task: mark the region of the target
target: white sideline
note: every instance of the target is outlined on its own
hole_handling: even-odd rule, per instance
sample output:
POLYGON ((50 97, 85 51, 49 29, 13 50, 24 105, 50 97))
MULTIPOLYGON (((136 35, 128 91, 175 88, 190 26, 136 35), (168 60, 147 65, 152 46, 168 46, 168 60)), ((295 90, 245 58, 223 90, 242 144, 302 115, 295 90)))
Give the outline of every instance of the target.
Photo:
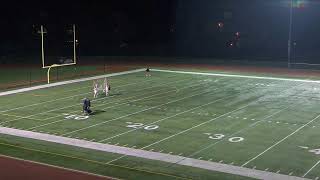
POLYGON ((213 73, 196 72, 188 71, 182 71, 170 70, 156 69, 152 69, 152 71, 165 72, 175 73, 186 74, 204 75, 213 76, 229 77, 246 78, 256 79, 273 80, 287 81, 300 82, 318 83, 320 83, 320 80, 299 79, 291 78, 279 78, 275 77, 257 76, 241 75, 231 74, 213 73))
POLYGON ((186 158, 182 156, 168 154, 156 152, 152 152, 143 150, 124 147, 106 144, 76 139, 58 136, 47 134, 15 129, 3 127, 0 127, 0 133, 3 134, 45 141, 55 143, 74 146, 78 147, 106 152, 115 153, 124 155, 137 157, 146 159, 155 160, 161 161, 169 163, 173 163, 180 162, 177 164, 181 165, 199 168, 214 171, 237 175, 254 178, 260 179, 277 180, 300 180, 305 179, 299 177, 291 176, 275 173, 241 167, 208 161, 201 160, 189 158, 186 158))
POLYGON ((2 96, 14 94, 40 89, 41 89, 58 86, 68 84, 81 82, 91 80, 98 79, 102 78, 115 76, 127 74, 139 72, 146 70, 144 69, 135 69, 137 70, 132 70, 115 73, 103 75, 96 76, 85 78, 78 79, 74 80, 70 80, 66 81, 58 82, 50 84, 41 85, 32 87, 25 88, 14 90, 2 92, 0 92, 0 96, 2 96))

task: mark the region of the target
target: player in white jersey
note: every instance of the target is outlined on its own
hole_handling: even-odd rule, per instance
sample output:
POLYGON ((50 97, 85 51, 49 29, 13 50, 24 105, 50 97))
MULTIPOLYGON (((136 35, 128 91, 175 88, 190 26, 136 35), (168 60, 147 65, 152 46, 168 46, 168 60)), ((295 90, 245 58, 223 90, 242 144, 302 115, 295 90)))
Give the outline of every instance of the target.
POLYGON ((94 98, 97 98, 98 96, 98 83, 95 81, 93 81, 93 88, 94 98))
POLYGON ((108 81, 106 77, 104 80, 104 91, 106 95, 107 97, 110 89, 110 86, 108 81))

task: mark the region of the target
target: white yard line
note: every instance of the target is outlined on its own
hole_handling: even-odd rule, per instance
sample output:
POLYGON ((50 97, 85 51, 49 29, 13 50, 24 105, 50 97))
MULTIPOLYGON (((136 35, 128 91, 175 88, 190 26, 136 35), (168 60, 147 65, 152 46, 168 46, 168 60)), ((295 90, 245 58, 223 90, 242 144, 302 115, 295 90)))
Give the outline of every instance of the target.
POLYGON ((320 160, 310 168, 302 177, 304 177, 316 167, 320 162, 320 160))
MULTIPOLYGON (((130 101, 129 102, 133 102, 145 99, 152 98, 152 97, 167 93, 172 92, 175 90, 171 90, 173 91, 168 91, 161 93, 154 94, 152 95, 137 99, 130 101)), ((40 127, 41 127, 52 124, 64 121, 65 119, 61 120, 59 120, 44 124, 35 126, 30 128, 27 129, 30 130, 40 127)), ((110 106, 106 108, 102 109, 103 110, 109 109, 112 108, 123 105, 128 103, 128 102, 124 102, 116 105, 110 106)), ((96 105, 95 107, 98 107, 110 104, 114 104, 115 102, 107 102, 109 103, 104 103, 96 105)), ((42 121, 44 121, 58 117, 62 116, 65 114, 61 114, 47 118, 42 121)), ((59 110, 63 109, 68 108, 68 107, 65 107, 61 108, 48 111, 42 113, 38 113, 37 115, 50 112, 53 111, 59 110)), ((137 96, 134 96, 126 98, 119 100, 121 101, 116 101, 116 102, 120 102, 124 100, 136 97, 137 96)), ((5 123, 15 121, 20 119, 15 119, 13 120, 2 122, 5 123)), ((71 111, 66 114, 68 114, 80 111, 78 110, 74 110, 76 111, 71 111)), ((34 115, 29 115, 31 116, 29 116, 23 118, 28 118, 34 115)), ((104 99, 110 97, 108 96, 106 97, 102 98, 104 99)), ((71 105, 70 107, 77 106, 75 105, 71 105)), ((159 91, 154 91, 157 92, 162 90, 157 90, 159 91)), ((98 99, 96 100, 100 100, 102 99, 98 99)), ((76 104, 78 105, 80 104, 76 104)))
MULTIPOLYGON (((90 92, 83 93, 75 95, 65 97, 51 100, 38 103, 32 104, 27 105, 14 108, 12 108, 0 111, 0 113, 5 112, 11 111, 24 108, 35 106, 43 104, 47 104, 48 103, 57 101, 62 100, 69 99, 74 97, 81 96, 87 94, 92 94, 91 90, 90 92)), ((121 85, 113 88, 115 88, 124 87, 137 84, 141 84, 147 82, 155 80, 153 79, 148 79, 150 80, 146 80, 142 82, 131 83, 123 85, 121 85)), ((116 75, 115 75, 113 76, 118 76, 116 75)))
MULTIPOLYGON (((172 91, 168 91, 161 93, 156 94, 149 96, 134 100, 130 101, 130 102, 134 102, 146 99, 151 98, 155 96, 162 95, 160 94, 165 94, 170 92, 174 92, 176 90, 170 90, 172 91)), ((64 121, 64 118, 63 120, 59 120, 44 124, 36 126, 29 128, 27 129, 30 130, 31 130, 36 128, 45 126, 57 123, 64 121)), ((120 104, 119 104, 102 109, 103 110, 109 109, 115 107, 120 106, 124 104, 126 104, 129 102, 125 102, 120 104)), ((102 103, 104 104, 100 104, 94 107, 102 106, 106 104, 112 104, 110 103, 102 103)), ((186 89, 194 86, 198 86, 196 85, 191 85, 193 86, 188 86, 184 88, 180 88, 182 89, 186 89)), ((45 119, 46 120, 61 116, 63 115, 58 115, 56 116, 45 119)), ((159 90, 155 92, 161 91, 162 90, 159 90)), ((78 112, 76 111, 72 111, 74 112, 78 112)), ((68 113, 72 113, 72 112, 68 112, 68 113)), ((109 122, 108 120, 107 122, 109 122)))
MULTIPOLYGON (((65 109, 67 108, 81 105, 81 103, 77 103, 79 104, 76 104, 60 108, 58 108, 47 111, 42 112, 27 116, 20 118, 15 119, 3 122, 1 123, 6 123, 23 119, 29 118, 40 114, 44 114, 46 113, 55 111, 65 109)), ((107 98, 111 98, 113 96, 108 96, 101 98, 92 100, 93 102, 95 101, 99 101, 107 98)), ((120 101, 128 99, 133 98, 138 96, 132 96, 131 97, 120 99, 122 100, 118 101, 115 102, 121 102, 120 101)), ((157 86, 153 86, 146 88, 140 89, 140 91, 143 90, 153 88, 158 86, 160 85, 155 85, 157 86)), ((97 107, 108 104, 115 103, 113 102, 109 102, 111 103, 103 103, 96 106, 97 107)), ((61 116, 63 114, 55 116, 45 119, 46 120, 54 118, 61 116)), ((170 84, 175 83, 180 81, 175 81, 173 82, 168 83, 164 83, 161 85, 166 84, 170 84)), ((67 112, 69 113, 78 112, 78 109, 77 111, 67 112)), ((160 90, 156 91, 153 92, 155 92, 162 91, 160 90)), ((146 93, 142 94, 142 95, 146 95, 144 94, 146 93)), ((141 95, 137 95, 140 96, 142 96, 141 95)))
MULTIPOLYGON (((19 137, 28 138, 50 142, 73 146, 106 152, 115 153, 123 155, 153 160, 156 160, 169 163, 174 163, 180 160, 185 157, 175 155, 167 154, 156 152, 152 152, 144 150, 128 148, 129 147, 122 147, 94 142, 89 141, 58 136, 46 134, 14 129, 10 128, 0 127, 0 133, 19 137)), ((284 179, 291 180, 300 180, 305 179, 298 177, 285 175, 268 172, 241 167, 239 167, 232 165, 224 164, 190 158, 186 158, 178 164, 181 165, 209 170, 248 177, 252 178, 261 179, 284 180, 284 179)))
MULTIPOLYGON (((214 121, 222 117, 227 116, 227 115, 232 113, 243 109, 247 107, 252 104, 248 104, 246 105, 241 107, 228 112, 221 115, 215 118, 213 118, 209 120, 194 126, 192 126, 192 127, 179 132, 162 139, 152 143, 148 145, 141 148, 142 150, 149 147, 167 140, 184 133, 189 131, 193 129, 203 125, 214 121)), ((107 162, 107 164, 110 163, 114 162, 125 157, 127 155, 124 155, 107 162)))
POLYGON ((307 123, 301 126, 293 132, 282 139, 271 146, 265 150, 249 160, 241 166, 243 167, 249 163, 256 159, 265 153, 279 144, 284 141, 288 138, 292 136, 293 135, 298 132, 306 126, 313 122, 320 117, 320 114, 314 118, 307 123))
POLYGON ((23 159, 15 157, 8 156, 0 154, 0 157, 2 157, 15 160, 20 161, 26 162, 34 164, 38 164, 38 165, 50 167, 54 168, 68 171, 77 173, 84 174, 92 176, 100 177, 105 178, 108 180, 115 180, 118 178, 114 178, 107 176, 105 176, 93 173, 77 170, 63 167, 49 164, 39 162, 28 160, 23 159))
MULTIPOLYGON (((248 125, 250 126, 241 129, 225 137, 225 139, 232 137, 248 129, 253 127, 258 124, 264 121, 265 121, 275 115, 282 112, 287 109, 293 106, 298 106, 296 105, 290 105, 292 106, 287 106, 269 115, 268 115, 260 120, 255 122, 251 124, 248 125)), ((197 151, 186 157, 191 157, 198 154, 203 151, 210 148, 223 141, 223 139, 219 140, 197 151)), ((290 90, 297 87, 301 86, 303 84, 298 84, 300 85, 294 86, 285 90, 286 91, 290 90)))
POLYGON ((41 89, 52 87, 54 87, 67 84, 75 83, 92 80, 99 79, 107 77, 111 77, 121 75, 133 73, 145 71, 145 69, 135 69, 137 70, 133 70, 116 73, 109 74, 96 76, 92 77, 84 78, 73 80, 59 82, 48 84, 31 87, 14 90, 2 92, 0 92, 0 96, 3 96, 15 94, 19 93, 24 92, 41 89))
POLYGON ((97 123, 87 127, 78 129, 61 135, 63 136, 68 135, 73 133, 81 131, 94 127, 107 123, 113 121, 127 117, 143 112, 159 107, 182 100, 199 95, 204 94, 209 92, 206 91, 204 92, 203 92, 191 95, 192 96, 187 96, 176 100, 170 101, 169 102, 158 105, 143 109, 144 110, 135 111, 137 112, 131 113, 126 115, 111 119, 111 120, 100 122, 102 123, 97 123))
MULTIPOLYGON (((158 120, 151 123, 146 124, 145 126, 149 126, 163 121, 180 115, 203 107, 217 102, 231 97, 235 95, 230 95, 232 96, 229 96, 217 99, 208 103, 198 106, 182 112, 166 117, 158 120)), ((129 133, 140 129, 144 127, 139 127, 141 128, 133 129, 132 129, 128 131, 112 136, 108 138, 103 139, 97 142, 102 142, 113 139, 114 138, 124 135, 129 133)))
POLYGON ((165 72, 175 73, 186 74, 202 75, 213 76, 231 77, 242 78, 258 79, 271 80, 288 81, 300 82, 315 83, 320 83, 320 80, 310 80, 306 79, 282 78, 273 77, 259 76, 240 75, 230 74, 212 73, 197 72, 187 71, 166 70, 160 69, 152 69, 152 71, 165 72))
MULTIPOLYGON (((140 149, 144 149, 159 143, 168 139, 170 139, 176 136, 186 132, 203 125, 213 121, 215 121, 215 120, 228 115, 232 113, 245 108, 249 106, 254 103, 258 102, 259 100, 260 99, 256 100, 247 104, 248 105, 243 106, 239 108, 226 113, 219 116, 211 119, 209 120, 192 127, 185 130, 181 131, 177 133, 162 139, 146 146, 140 149)), ((124 155, 112 160, 107 163, 110 163, 116 161, 126 156, 124 155)), ((290 87, 289 89, 291 89, 290 87)))
MULTIPOLYGON (((27 105, 14 108, 11 108, 6 110, 0 111, 0 113, 12 111, 19 109, 21 109, 34 106, 45 104, 52 102, 63 100, 69 99, 75 97, 84 95, 88 94, 92 94, 91 90, 90 92, 83 93, 75 95, 65 97, 51 100, 38 103, 32 104, 27 105)), ((139 82, 137 83, 133 83, 117 86, 113 88, 118 88, 127 86, 143 83, 145 82, 139 82)), ((152 80, 147 80, 150 81, 152 80)))

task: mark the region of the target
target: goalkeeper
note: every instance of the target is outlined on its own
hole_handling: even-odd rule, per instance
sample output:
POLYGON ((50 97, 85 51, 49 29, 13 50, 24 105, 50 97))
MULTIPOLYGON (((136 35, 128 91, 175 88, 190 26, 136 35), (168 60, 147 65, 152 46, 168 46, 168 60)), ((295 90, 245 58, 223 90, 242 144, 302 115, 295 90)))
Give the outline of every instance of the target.
POLYGON ((90 110, 91 104, 90 99, 86 98, 84 98, 83 101, 83 113, 86 115, 88 115, 92 113, 91 108, 90 110))

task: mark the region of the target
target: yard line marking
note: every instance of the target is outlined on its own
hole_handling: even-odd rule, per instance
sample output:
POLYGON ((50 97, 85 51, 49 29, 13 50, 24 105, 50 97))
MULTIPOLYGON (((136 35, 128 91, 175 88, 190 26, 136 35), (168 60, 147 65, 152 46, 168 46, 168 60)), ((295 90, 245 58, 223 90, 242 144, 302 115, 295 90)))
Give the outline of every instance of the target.
POLYGON ((64 81, 48 84, 47 84, 36 86, 25 88, 14 90, 2 92, 1 91, 0 96, 2 96, 14 94, 40 89, 48 88, 50 87, 54 87, 62 85, 75 83, 92 80, 108 77, 118 76, 120 75, 129 74, 133 73, 140 72, 144 71, 146 69, 138 69, 134 70, 124 71, 122 72, 109 74, 96 76, 85 78, 78 79, 72 80, 64 81))
MULTIPOLYGON (((8 116, 11 117, 22 118, 29 119, 33 120, 42 121, 42 119, 32 118, 28 118, 23 116, 8 114, 4 113, 0 113, 0 115, 8 116)), ((4 121, 3 123, 5 123, 4 121)))
MULTIPOLYGON (((205 104, 198 106, 182 112, 166 117, 158 120, 151 123, 146 124, 146 126, 149 126, 159 122, 161 122, 167 119, 169 119, 177 116, 200 108, 214 103, 231 97, 235 95, 231 95, 229 96, 228 96, 221 98, 215 100, 205 104)), ((116 135, 103 139, 97 142, 103 142, 108 140, 113 139, 120 136, 124 135, 142 128, 144 127, 139 127, 141 128, 133 129, 130 130, 116 135)))
MULTIPOLYGON (((167 137, 162 139, 158 141, 143 147, 143 148, 140 149, 144 149, 153 145, 161 142, 176 136, 183 133, 200 126, 207 123, 214 121, 219 118, 230 114, 231 113, 236 112, 234 111, 238 111, 247 107, 254 103, 258 102, 260 100, 256 100, 256 101, 251 102, 246 105, 234 110, 223 114, 217 117, 204 122, 190 128, 180 132, 167 137)), ((116 158, 106 163, 111 163, 120 159, 126 156, 127 155, 123 155, 118 158, 116 158)), ((256 123, 259 122, 258 120, 256 123)), ((291 89, 290 87, 289 89, 291 89)))
POLYGON ((302 146, 297 146, 303 149, 308 149, 310 147, 302 146))
POLYGON ((301 79, 287 78, 268 77, 262 76, 254 76, 244 75, 228 74, 210 73, 199 72, 185 71, 168 70, 158 69, 152 69, 153 71, 164 72, 176 73, 185 74, 205 75, 210 76, 231 77, 242 78, 258 79, 271 80, 287 81, 298 82, 316 83, 320 83, 320 81, 316 80, 301 79))
POLYGON ((320 117, 320 114, 314 118, 307 123, 301 126, 296 130, 279 141, 268 148, 262 152, 260 153, 256 156, 249 160, 241 166, 243 167, 249 163, 256 159, 271 149, 287 139, 288 138, 290 137, 302 129, 306 126, 308 125, 320 117))
POLYGON ((317 163, 316 161, 316 164, 315 164, 301 177, 304 177, 316 167, 320 162, 320 159, 317 163))
MULTIPOLYGON (((221 115, 217 117, 204 122, 197 125, 193 126, 192 127, 179 132, 169 136, 160 140, 143 147, 143 148, 140 149, 144 149, 169 139, 181 134, 198 127, 211 122, 216 120, 229 114, 240 110, 245 108, 252 104, 253 103, 250 103, 246 105, 241 107, 228 112, 221 115)), ((121 156, 112 160, 106 163, 108 164, 123 158, 124 157, 128 155, 124 155, 122 156, 121 156)))
POLYGON ((182 98, 181 98, 177 100, 170 101, 166 103, 154 106, 132 113, 122 116, 115 118, 114 118, 110 120, 95 124, 92 125, 84 128, 80 128, 80 129, 69 132, 64 134, 64 135, 69 134, 70 134, 81 131, 100 125, 113 121, 127 117, 143 112, 153 109, 158 108, 156 107, 162 106, 179 101, 185 99, 195 96, 203 94, 208 93, 207 91, 199 93, 193 95, 182 98))
MULTIPOLYGON (((236 133, 234 133, 230 135, 226 136, 226 138, 229 138, 245 130, 254 126, 259 123, 264 121, 277 114, 295 105, 291 105, 279 110, 272 114, 267 116, 262 119, 251 124, 247 127, 235 132, 236 133)), ((197 151, 196 151, 190 155, 185 158, 189 158, 203 151, 212 147, 221 142, 222 142, 222 140, 218 140, 218 141, 212 144, 208 145, 208 146, 197 151)), ((287 89, 286 91, 290 90, 290 89, 303 85, 301 84, 294 86, 287 89)), ((177 163, 179 163, 178 161, 177 163)))
MULTIPOLYGON (((78 104, 69 106, 62 108, 55 109, 39 113, 28 116, 21 118, 15 119, 8 121, 2 122, 5 123, 15 121, 22 119, 30 118, 30 117, 41 114, 46 114, 44 113, 51 112, 57 110, 59 110, 71 107, 76 106, 80 104, 81 106, 81 103, 78 104)), ((147 89, 150 89, 156 87, 163 85, 166 85, 179 82, 184 81, 187 79, 182 79, 184 80, 175 81, 167 83, 160 83, 160 85, 158 83, 157 85, 145 88, 139 89, 139 91, 147 89)), ((99 101, 107 98, 111 98, 113 96, 108 96, 106 97, 105 97, 97 99, 91 100, 94 101, 99 101)), ((46 119, 44 120, 55 118, 60 116, 62 115, 56 115, 58 116, 54 116, 46 119)), ((126 98, 120 100, 123 100, 133 98, 138 96, 133 96, 126 98)), ((111 104, 112 102, 110 103, 101 103, 104 104, 111 104)), ((117 86, 117 88, 118 88, 122 86, 117 86)), ((162 90, 157 90, 159 91, 154 91, 157 92, 162 90)), ((78 111, 73 111, 73 112, 77 112, 78 111)), ((134 83, 137 84, 139 83, 134 83)), ((72 112, 68 112, 71 113, 72 113, 72 112)), ((119 100, 118 102, 120 102, 119 100)))
MULTIPOLYGON (((38 113, 21 118, 15 119, 8 121, 2 122, 4 123, 13 122, 11 121, 16 121, 18 120, 27 118, 32 117, 36 115, 43 114, 50 112, 52 112, 58 110, 65 109, 71 107, 81 105, 81 103, 77 103, 79 104, 71 105, 66 107, 53 109, 51 110, 39 113, 38 113)), ((141 96, 146 94, 145 92, 144 94, 133 96, 125 98, 122 99, 117 101, 118 102, 128 99, 138 97, 136 96, 141 96)), ((96 99, 91 100, 93 101, 97 101, 102 100, 108 98, 112 98, 109 96, 107 96, 102 98, 96 99)), ((96 106, 100 106, 113 103, 115 102, 109 102, 107 103, 103 103, 96 106)), ((56 115, 58 116, 54 116, 49 118, 43 119, 46 120, 54 118, 62 116, 60 115, 56 115)), ((140 89, 141 90, 149 89, 151 87, 140 89)), ((78 112, 78 110, 69 112, 68 113, 78 112)), ((154 91, 154 92, 163 91, 161 90, 156 90, 158 91, 154 91)), ((126 104, 124 103, 120 103, 122 104, 117 104, 119 105, 126 104)), ((158 86, 154 86, 152 87, 156 87, 158 86)), ((174 82, 169 82, 172 83, 174 82)), ((164 83, 167 84, 169 83, 164 83)), ((176 80, 175 82, 177 82, 176 80)))

